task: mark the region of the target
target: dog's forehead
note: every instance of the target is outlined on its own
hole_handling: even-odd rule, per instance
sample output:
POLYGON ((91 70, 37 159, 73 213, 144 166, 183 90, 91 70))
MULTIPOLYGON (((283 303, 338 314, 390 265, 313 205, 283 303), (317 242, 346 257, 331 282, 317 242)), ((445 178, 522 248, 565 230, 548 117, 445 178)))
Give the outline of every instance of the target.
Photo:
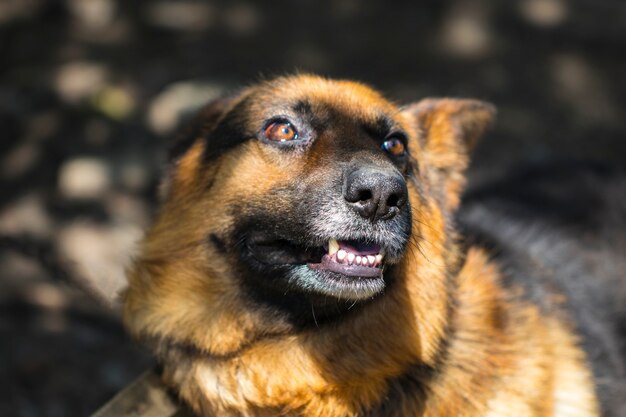
POLYGON ((261 113, 283 112, 309 113, 322 114, 330 112, 343 115, 349 118, 365 121, 377 121, 381 116, 394 117, 398 112, 398 108, 376 91, 366 85, 352 81, 332 80, 311 76, 299 76, 278 79, 263 85, 258 92, 261 97, 261 113))

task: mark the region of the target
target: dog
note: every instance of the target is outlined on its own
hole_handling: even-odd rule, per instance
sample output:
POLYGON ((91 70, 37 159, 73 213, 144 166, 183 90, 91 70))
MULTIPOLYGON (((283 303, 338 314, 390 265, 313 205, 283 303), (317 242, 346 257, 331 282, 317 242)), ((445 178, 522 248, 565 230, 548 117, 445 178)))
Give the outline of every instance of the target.
MULTIPOLYGON (((458 214, 470 152, 496 116, 492 104, 470 99, 426 99, 400 108, 369 87, 353 81, 327 79, 312 75, 295 75, 266 81, 204 107, 172 149, 158 213, 128 273, 129 284, 123 295, 125 325, 132 336, 151 347, 161 364, 163 381, 199 416, 291 416, 314 417, 399 416, 618 416, 604 402, 588 347, 605 343, 584 338, 560 280, 551 280, 530 254, 514 254, 517 270, 501 260, 493 242, 509 243, 525 232, 524 242, 534 239, 529 227, 500 227, 508 212, 481 208, 458 214)), ((619 387, 618 376, 611 375, 610 387, 619 387)), ((614 355, 623 367, 623 350, 614 355)))

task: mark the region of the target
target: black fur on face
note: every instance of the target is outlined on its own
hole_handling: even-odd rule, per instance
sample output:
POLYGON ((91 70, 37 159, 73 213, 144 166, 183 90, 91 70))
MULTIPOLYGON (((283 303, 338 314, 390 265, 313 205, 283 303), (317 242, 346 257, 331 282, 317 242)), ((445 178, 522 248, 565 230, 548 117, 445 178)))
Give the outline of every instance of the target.
POLYGON ((311 310, 318 321, 341 313, 376 297, 393 282, 393 265, 399 261, 405 250, 410 232, 410 212, 406 210, 387 224, 373 224, 344 208, 339 184, 329 183, 327 190, 309 190, 305 187, 281 188, 274 191, 266 197, 275 201, 281 199, 289 206, 283 211, 269 211, 261 204, 252 203, 244 207, 235 208, 241 215, 239 224, 232 236, 240 263, 238 267, 242 283, 258 299, 288 310, 292 315, 311 318, 311 310), (377 277, 356 277, 316 268, 328 250, 328 242, 331 238, 343 241, 360 241, 379 245, 386 250, 386 261, 377 277))

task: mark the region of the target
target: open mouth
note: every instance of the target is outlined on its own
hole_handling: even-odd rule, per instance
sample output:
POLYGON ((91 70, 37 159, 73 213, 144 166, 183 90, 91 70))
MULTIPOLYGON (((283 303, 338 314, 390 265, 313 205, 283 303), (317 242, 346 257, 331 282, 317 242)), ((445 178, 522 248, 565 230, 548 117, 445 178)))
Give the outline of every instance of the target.
POLYGON ((319 247, 310 247, 301 245, 285 240, 278 240, 268 241, 252 239, 248 244, 249 250, 256 259, 264 264, 275 265, 306 265, 311 269, 332 272, 352 277, 381 277, 383 269, 385 253, 383 248, 378 244, 369 243, 363 240, 344 240, 330 239, 326 245, 319 247))
POLYGON ((294 239, 287 239, 262 231, 249 232, 244 240, 246 256, 254 270, 255 283, 278 293, 282 297, 293 289, 297 289, 308 295, 319 295, 346 300, 368 300, 381 293, 394 278, 390 268, 397 262, 399 254, 398 242, 393 240, 396 236, 392 235, 384 236, 379 240, 365 236, 345 239, 330 238, 312 245, 305 241, 294 239))
POLYGON ((324 254, 320 262, 316 263, 311 262, 307 263, 309 268, 319 270, 325 270, 349 276, 358 277, 378 277, 382 275, 384 256, 384 252, 380 245, 353 240, 340 240, 330 239, 327 246, 327 253, 324 254))

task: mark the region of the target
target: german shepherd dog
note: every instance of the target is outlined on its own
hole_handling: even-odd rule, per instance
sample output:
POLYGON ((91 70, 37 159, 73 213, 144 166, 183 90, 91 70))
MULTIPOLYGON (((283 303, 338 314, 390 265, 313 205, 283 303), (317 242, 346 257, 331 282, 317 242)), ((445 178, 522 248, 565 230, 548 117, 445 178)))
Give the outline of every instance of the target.
MULTIPOLYGON (((498 416, 625 416, 614 396, 624 397, 624 345, 617 340, 616 319, 600 313, 616 303, 618 279, 604 292, 587 291, 584 283, 596 279, 584 272, 584 258, 550 240, 526 249, 542 233, 522 222, 507 226, 508 207, 469 204, 464 216, 457 216, 469 152, 491 123, 495 112, 490 104, 468 99, 428 99, 399 108, 365 85, 305 75, 273 79, 207 105, 174 147, 163 191, 162 206, 128 275, 129 285, 124 295, 124 321, 131 334, 150 345, 162 366, 164 381, 200 416, 299 416, 314 417, 399 416, 498 416), (582 302, 586 315, 571 312, 582 302)), ((605 257, 616 277, 625 271, 614 256, 605 257)))

